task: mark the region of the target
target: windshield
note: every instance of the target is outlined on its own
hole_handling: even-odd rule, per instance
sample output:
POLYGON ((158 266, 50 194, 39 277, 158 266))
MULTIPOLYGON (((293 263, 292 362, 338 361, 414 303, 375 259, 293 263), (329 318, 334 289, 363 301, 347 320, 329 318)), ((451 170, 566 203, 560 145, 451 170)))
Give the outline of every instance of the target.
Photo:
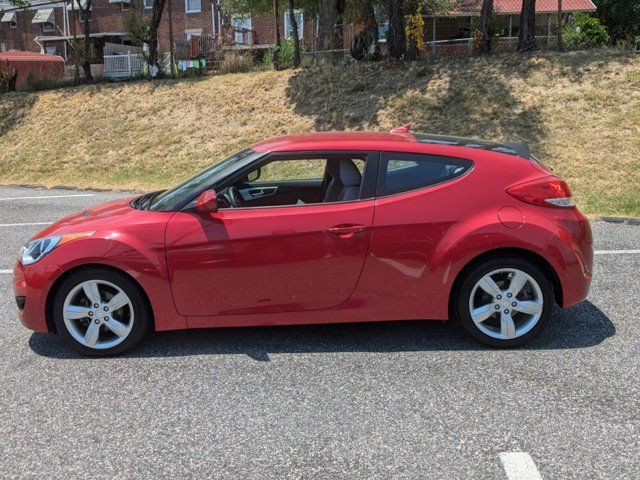
POLYGON ((204 189, 214 184, 218 180, 233 172, 239 167, 252 161, 262 155, 257 153, 250 149, 246 149, 227 158, 195 176, 175 188, 164 191, 155 197, 149 206, 149 210, 161 211, 170 209, 177 204, 185 203, 191 200, 204 189))

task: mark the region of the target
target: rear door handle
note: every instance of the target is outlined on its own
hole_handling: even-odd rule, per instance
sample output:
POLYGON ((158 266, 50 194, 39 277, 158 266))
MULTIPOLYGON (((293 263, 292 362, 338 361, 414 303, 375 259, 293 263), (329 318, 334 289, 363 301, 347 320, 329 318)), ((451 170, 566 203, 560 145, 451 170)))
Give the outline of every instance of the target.
POLYGON ((365 231, 367 227, 363 225, 354 225, 348 224, 350 225, 336 225, 331 227, 327 230, 329 233, 343 237, 352 236, 355 234, 365 231))

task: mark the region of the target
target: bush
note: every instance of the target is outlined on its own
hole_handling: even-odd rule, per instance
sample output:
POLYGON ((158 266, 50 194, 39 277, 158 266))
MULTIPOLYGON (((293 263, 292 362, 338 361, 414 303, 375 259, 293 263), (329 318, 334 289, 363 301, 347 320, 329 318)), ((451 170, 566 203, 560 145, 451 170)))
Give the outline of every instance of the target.
POLYGON ((221 62, 219 67, 220 73, 226 74, 233 73, 240 73, 252 71, 254 66, 253 57, 248 54, 244 55, 236 52, 230 52, 225 55, 221 62))
POLYGON ((11 78, 11 74, 8 70, 2 69, 0 69, 0 93, 4 93, 9 91, 9 89, 11 78))
POLYGON ((563 40, 566 45, 570 47, 577 48, 600 47, 609 43, 610 38, 605 27, 601 24, 599 19, 590 17, 587 13, 576 13, 572 20, 566 25, 563 34, 563 40))
MULTIPOLYGON (((279 57, 279 68, 293 68, 294 52, 294 45, 292 39, 282 39, 280 44, 279 57)), ((275 47, 272 47, 264 54, 263 61, 265 65, 273 65, 273 56, 275 47)), ((301 40, 301 42, 300 48, 301 50, 301 56, 305 49, 301 40)))

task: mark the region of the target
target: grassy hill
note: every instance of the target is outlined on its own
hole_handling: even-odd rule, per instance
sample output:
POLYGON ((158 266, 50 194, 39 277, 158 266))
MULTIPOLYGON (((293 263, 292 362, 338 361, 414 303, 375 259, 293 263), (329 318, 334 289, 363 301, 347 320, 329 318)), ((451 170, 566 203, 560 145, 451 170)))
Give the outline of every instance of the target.
POLYGON ((527 141, 535 154, 569 182, 582 209, 589 214, 640 215, 640 56, 620 51, 604 50, 523 57, 510 55, 489 58, 443 59, 398 65, 346 63, 338 68, 316 66, 296 71, 277 72, 267 71, 187 80, 94 85, 41 92, 0 95, 0 182, 84 187, 150 189, 174 184, 227 155, 267 136, 314 130, 351 129, 385 130, 412 121, 415 131, 527 141))

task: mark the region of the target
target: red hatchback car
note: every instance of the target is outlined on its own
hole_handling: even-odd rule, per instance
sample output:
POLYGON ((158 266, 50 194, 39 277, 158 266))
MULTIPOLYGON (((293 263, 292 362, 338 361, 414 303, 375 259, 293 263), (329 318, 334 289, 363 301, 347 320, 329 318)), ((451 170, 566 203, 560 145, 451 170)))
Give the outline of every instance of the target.
POLYGON ((92 355, 113 355, 134 346, 150 328, 158 331, 190 328, 456 318, 477 340, 496 347, 520 345, 536 337, 550 320, 554 302, 565 308, 586 299, 592 272, 592 238, 589 222, 574 206, 568 186, 531 156, 526 145, 410 133, 407 125, 386 133, 317 133, 279 137, 263 141, 220 162, 177 187, 103 205, 70 215, 43 230, 24 246, 14 270, 14 289, 22 323, 38 332, 57 332, 79 351, 92 355))

